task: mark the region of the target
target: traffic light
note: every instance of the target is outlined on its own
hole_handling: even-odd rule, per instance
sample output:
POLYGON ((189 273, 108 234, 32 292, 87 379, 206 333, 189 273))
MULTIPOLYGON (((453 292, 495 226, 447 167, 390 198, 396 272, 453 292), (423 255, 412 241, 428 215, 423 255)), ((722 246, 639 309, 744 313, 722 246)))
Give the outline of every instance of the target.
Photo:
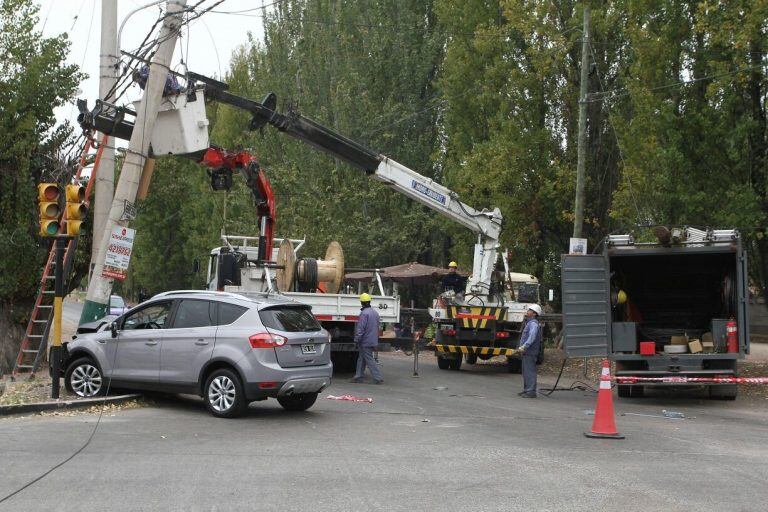
POLYGON ((80 233, 80 227, 87 214, 87 207, 85 204, 85 187, 75 184, 70 184, 66 186, 66 234, 69 236, 78 236, 80 233))
POLYGON ((46 237, 56 236, 59 232, 60 226, 60 218, 61 210, 59 205, 60 189, 59 185, 54 183, 40 183, 38 187, 39 215, 40 229, 40 235, 46 237))

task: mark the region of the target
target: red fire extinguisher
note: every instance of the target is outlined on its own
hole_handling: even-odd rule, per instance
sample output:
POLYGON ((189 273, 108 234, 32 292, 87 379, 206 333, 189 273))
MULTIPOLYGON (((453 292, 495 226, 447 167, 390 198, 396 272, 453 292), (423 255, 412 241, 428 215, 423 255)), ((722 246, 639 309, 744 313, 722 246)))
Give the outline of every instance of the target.
POLYGON ((739 349, 738 344, 738 334, 736 321, 732 318, 726 323, 726 330, 727 352, 732 353, 738 353, 739 349))

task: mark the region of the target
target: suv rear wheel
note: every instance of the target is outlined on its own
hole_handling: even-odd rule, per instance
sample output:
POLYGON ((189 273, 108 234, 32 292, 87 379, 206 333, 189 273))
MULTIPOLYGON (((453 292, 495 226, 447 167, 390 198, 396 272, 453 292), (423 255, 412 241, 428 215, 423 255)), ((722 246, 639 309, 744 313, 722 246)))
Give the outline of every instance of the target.
POLYGON ((301 394, 297 394, 278 397, 277 400, 284 409, 291 411, 304 411, 310 408, 315 402, 318 396, 318 393, 303 393, 301 394))
POLYGON ((72 362, 68 367, 65 373, 65 386, 68 391, 80 397, 90 397, 101 396, 106 393, 106 388, 101 371, 93 360, 88 357, 82 357, 72 362))
POLYGON ((241 380, 237 374, 230 369, 222 368, 211 373, 207 379, 204 388, 204 400, 209 411, 216 417, 229 418, 233 418, 241 415, 247 406, 241 380))

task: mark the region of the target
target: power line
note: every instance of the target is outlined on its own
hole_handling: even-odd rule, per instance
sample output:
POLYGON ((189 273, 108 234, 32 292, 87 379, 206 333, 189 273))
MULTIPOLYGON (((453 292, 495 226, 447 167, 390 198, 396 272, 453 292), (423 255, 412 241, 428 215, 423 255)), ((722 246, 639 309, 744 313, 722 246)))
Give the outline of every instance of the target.
MULTIPOLYGON (((627 167, 622 147, 618 137, 617 131, 613 122, 610 109, 607 109, 606 112, 609 125, 613 133, 616 143, 620 158, 622 162, 622 173, 627 183, 629 195, 632 200, 637 216, 638 223, 642 222, 642 216, 639 209, 637 200, 634 193, 631 180, 627 172, 627 167)), ((592 59, 595 64, 596 75, 601 89, 604 89, 604 87, 594 48, 588 40, 587 42, 589 46, 592 59)))
MULTIPOLYGON (((680 87, 703 81, 711 80, 767 67, 763 64, 759 64, 742 68, 727 72, 710 75, 689 80, 684 80, 656 87, 645 89, 646 92, 655 92, 676 87, 680 87)), ((619 98, 629 96, 632 94, 625 86, 617 89, 590 94, 589 96, 595 98, 586 100, 589 103, 602 101, 608 99, 619 98), (621 91, 627 91, 620 94, 621 91)), ((594 48, 592 51, 594 56, 594 48)))

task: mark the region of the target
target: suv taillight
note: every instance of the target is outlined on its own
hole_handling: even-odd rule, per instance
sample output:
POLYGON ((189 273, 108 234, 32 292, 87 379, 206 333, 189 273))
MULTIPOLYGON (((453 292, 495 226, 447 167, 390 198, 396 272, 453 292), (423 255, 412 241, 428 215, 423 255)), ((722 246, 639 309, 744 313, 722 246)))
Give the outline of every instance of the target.
POLYGON ((267 333, 257 333, 249 337, 249 342, 252 348, 266 349, 278 347, 285 345, 287 340, 284 336, 267 333))

